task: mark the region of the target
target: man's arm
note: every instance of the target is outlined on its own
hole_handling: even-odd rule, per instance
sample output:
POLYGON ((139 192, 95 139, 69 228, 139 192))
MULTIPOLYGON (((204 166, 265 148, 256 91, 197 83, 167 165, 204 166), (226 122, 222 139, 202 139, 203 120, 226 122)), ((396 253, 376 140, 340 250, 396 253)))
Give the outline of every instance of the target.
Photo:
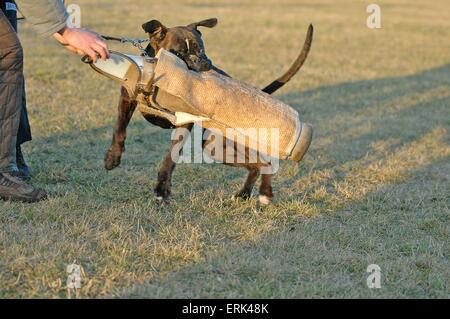
POLYGON ((38 34, 45 36, 49 36, 59 31, 65 27, 68 15, 63 3, 61 0, 15 0, 19 10, 29 23, 33 25, 38 34))
POLYGON ((71 51, 81 55, 89 55, 93 61, 96 61, 98 56, 105 59, 109 57, 108 47, 101 37, 94 33, 87 30, 67 27, 66 23, 68 15, 63 3, 61 0, 15 0, 19 10, 25 17, 28 22, 32 24, 39 34, 46 36, 54 35, 53 37, 71 51))

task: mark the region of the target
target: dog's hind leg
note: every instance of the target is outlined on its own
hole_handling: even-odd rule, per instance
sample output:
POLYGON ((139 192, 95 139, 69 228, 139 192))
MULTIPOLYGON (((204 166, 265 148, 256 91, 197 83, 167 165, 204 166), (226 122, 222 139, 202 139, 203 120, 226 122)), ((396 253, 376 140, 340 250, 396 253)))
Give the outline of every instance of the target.
POLYGON ((122 87, 121 95, 120 97, 118 109, 118 116, 117 121, 114 127, 114 131, 113 138, 111 146, 106 153, 104 160, 106 170, 111 170, 115 168, 120 165, 122 153, 125 151, 126 129, 136 108, 137 102, 133 100, 131 100, 126 90, 122 87))
POLYGON ((192 130, 193 124, 188 124, 183 126, 176 128, 175 135, 179 138, 172 141, 170 149, 168 153, 163 160, 158 173, 157 183, 154 189, 155 194, 158 200, 161 201, 167 200, 171 193, 171 183, 172 175, 179 157, 181 153, 183 147, 188 137, 191 130, 192 130))
POLYGON ((261 184, 259 192, 260 192, 259 199, 260 204, 263 205, 268 205, 272 202, 273 196, 273 192, 271 183, 272 179, 272 174, 262 174, 261 179, 261 184))

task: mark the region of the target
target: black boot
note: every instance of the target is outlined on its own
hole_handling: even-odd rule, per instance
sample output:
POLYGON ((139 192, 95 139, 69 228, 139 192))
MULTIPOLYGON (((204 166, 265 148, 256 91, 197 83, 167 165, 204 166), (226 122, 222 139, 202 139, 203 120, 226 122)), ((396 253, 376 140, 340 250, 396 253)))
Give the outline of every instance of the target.
POLYGON ((0 199, 7 200, 17 201, 31 203, 37 202, 47 198, 47 194, 44 190, 36 188, 28 184, 16 177, 10 173, 0 173, 0 199))
POLYGON ((25 161, 22 151, 20 146, 17 146, 16 151, 16 160, 18 171, 19 172, 12 174, 16 177, 25 181, 27 181, 31 180, 31 173, 29 168, 25 161))

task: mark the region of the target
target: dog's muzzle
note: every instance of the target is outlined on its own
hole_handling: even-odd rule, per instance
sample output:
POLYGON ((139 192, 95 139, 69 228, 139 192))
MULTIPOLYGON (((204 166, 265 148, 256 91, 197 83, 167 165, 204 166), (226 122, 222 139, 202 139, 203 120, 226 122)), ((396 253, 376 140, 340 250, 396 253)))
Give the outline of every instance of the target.
POLYGON ((205 55, 198 56, 194 55, 190 55, 188 59, 189 59, 190 63, 189 62, 187 63, 189 68, 195 71, 200 72, 205 72, 211 70, 212 67, 212 63, 210 59, 205 55))

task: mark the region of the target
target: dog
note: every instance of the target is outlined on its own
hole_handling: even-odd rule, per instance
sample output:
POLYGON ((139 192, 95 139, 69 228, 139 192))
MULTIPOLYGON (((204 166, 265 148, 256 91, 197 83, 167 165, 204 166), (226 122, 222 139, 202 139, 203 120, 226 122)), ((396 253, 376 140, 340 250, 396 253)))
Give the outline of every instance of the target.
MULTIPOLYGON (((187 25, 168 28, 155 19, 141 25, 149 37, 150 42, 146 49, 147 54, 153 58, 160 49, 168 50, 184 61, 189 69, 198 72, 204 72, 213 70, 225 76, 229 76, 226 72, 216 67, 206 55, 205 48, 199 27, 212 28, 218 24, 218 19, 212 18, 187 25)), ((120 165, 122 153, 125 151, 126 129, 138 103, 130 98, 126 90, 122 87, 118 110, 118 117, 115 125, 112 143, 105 155, 104 163, 107 170, 111 170, 120 165)), ((257 163, 231 164, 231 165, 245 167, 248 171, 248 176, 242 189, 233 196, 236 198, 249 199, 257 179, 261 176, 261 183, 259 191, 259 200, 262 205, 270 204, 274 196, 271 183, 272 173, 261 173, 261 168, 271 164, 259 162, 257 163)), ((179 147, 180 140, 173 141, 170 150, 164 158, 160 167, 154 192, 159 201, 165 201, 171 196, 171 178, 176 165, 172 157, 172 153, 175 147, 179 147)), ((313 37, 314 26, 310 25, 304 45, 296 60, 286 73, 263 89, 265 93, 272 94, 288 82, 299 70, 305 62, 311 48, 313 37)), ((170 129, 176 128, 169 121, 164 118, 142 113, 148 122, 163 128, 170 129)), ((188 124, 181 126, 186 133, 191 131, 193 124, 188 124)), ((181 137, 184 141, 187 136, 181 137)))

